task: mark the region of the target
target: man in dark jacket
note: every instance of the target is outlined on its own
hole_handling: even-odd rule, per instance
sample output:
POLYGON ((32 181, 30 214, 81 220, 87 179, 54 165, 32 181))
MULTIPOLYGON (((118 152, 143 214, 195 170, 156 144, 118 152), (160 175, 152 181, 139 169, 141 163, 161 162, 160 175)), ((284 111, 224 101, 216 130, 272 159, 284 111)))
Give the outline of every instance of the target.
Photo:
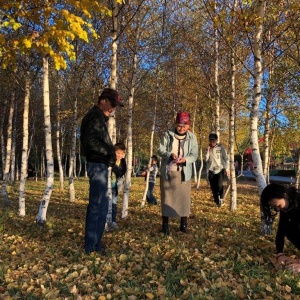
POLYGON ((80 137, 82 150, 87 162, 87 170, 90 185, 89 190, 89 203, 87 207, 85 229, 85 252, 89 254, 94 251, 102 254, 104 251, 104 246, 101 241, 105 226, 108 209, 108 167, 113 165, 116 161, 116 157, 112 142, 110 138, 106 124, 110 115, 114 111, 117 106, 124 106, 117 91, 109 88, 105 88, 99 97, 97 105, 92 107, 82 120, 80 137))

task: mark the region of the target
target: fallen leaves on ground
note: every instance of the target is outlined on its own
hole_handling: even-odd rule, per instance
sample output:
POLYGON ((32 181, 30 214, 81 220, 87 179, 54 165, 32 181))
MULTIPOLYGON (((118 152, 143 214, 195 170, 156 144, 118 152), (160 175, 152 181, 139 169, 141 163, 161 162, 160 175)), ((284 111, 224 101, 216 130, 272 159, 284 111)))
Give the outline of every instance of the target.
MULTIPOLYGON (((144 189, 144 178, 134 178, 130 192, 129 215, 126 219, 118 219, 119 230, 105 232, 103 240, 106 246, 106 257, 96 254, 86 255, 83 250, 84 228, 85 216, 88 194, 88 181, 84 179, 76 180, 75 185, 78 200, 74 203, 68 202, 68 193, 54 189, 47 213, 47 224, 42 227, 36 225, 34 220, 37 213, 43 189, 44 182, 29 182, 26 193, 26 217, 18 218, 17 187, 11 189, 10 197, 13 204, 11 208, 2 208, 0 216, 1 251, 0 266, 0 299, 126 299, 130 300, 147 299, 300 299, 300 278, 284 271, 276 271, 272 264, 274 249, 274 236, 260 236, 259 200, 255 182, 241 181, 238 185, 237 211, 229 211, 229 195, 225 206, 218 208, 214 205, 207 182, 202 182, 199 190, 192 188, 192 214, 189 220, 189 235, 179 231, 179 218, 171 218, 170 223, 171 234, 167 237, 160 233, 161 221, 160 205, 140 207, 144 189)), ((288 244, 285 251, 291 255, 297 253, 294 247, 288 244)), ((118 213, 121 214, 122 198, 119 198, 118 213)), ((159 182, 154 191, 159 200, 159 182)))

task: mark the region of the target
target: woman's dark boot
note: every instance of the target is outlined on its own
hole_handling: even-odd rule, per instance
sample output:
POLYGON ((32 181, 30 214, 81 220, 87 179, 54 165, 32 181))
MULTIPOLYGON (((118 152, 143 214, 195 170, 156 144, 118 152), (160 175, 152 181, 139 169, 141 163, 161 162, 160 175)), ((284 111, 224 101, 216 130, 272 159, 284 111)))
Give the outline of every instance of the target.
POLYGON ((165 216, 163 216, 162 219, 162 227, 161 232, 165 234, 165 235, 169 235, 170 233, 168 222, 168 220, 169 218, 165 216))
POLYGON ((180 231, 184 233, 188 233, 187 224, 187 217, 181 217, 180 231))

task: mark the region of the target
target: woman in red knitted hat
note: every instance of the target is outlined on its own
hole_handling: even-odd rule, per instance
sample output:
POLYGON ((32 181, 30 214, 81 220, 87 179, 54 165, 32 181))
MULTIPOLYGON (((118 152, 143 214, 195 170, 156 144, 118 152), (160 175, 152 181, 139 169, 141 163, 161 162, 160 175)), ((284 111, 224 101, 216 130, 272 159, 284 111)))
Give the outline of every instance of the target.
POLYGON ((162 222, 162 231, 165 235, 169 235, 169 217, 181 217, 180 227, 180 231, 187 233, 187 220, 190 213, 190 202, 191 180, 193 170, 192 165, 197 159, 198 155, 198 145, 196 137, 189 129, 190 127, 190 115, 186 112, 182 111, 177 113, 175 124, 175 128, 166 131, 159 145, 158 153, 162 159, 160 180, 161 200, 162 222))

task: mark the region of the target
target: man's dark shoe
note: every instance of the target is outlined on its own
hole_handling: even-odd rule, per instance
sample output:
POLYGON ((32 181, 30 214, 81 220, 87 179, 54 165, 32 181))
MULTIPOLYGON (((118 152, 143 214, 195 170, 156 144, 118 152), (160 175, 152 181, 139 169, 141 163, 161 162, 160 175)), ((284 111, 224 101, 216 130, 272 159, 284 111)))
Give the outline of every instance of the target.
POLYGON ((100 248, 102 249, 96 251, 96 253, 102 256, 106 256, 106 252, 104 248, 100 248))

